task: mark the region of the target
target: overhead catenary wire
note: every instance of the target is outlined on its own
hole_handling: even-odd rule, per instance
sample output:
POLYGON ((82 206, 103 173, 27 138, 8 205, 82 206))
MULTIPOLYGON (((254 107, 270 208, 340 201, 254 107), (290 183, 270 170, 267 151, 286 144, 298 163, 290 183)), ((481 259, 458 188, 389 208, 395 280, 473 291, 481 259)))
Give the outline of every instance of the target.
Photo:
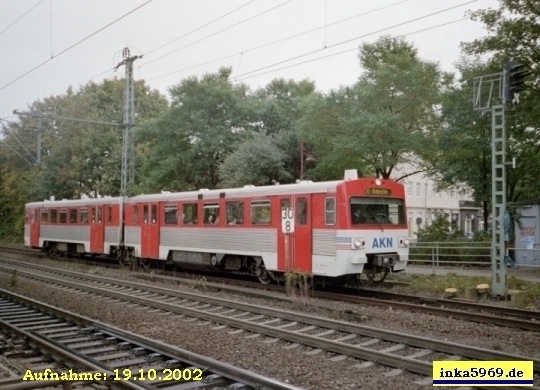
MULTIPOLYGON (((238 81, 260 76, 266 74, 306 64, 349 52, 359 50, 355 47, 353 48, 344 50, 319 57, 296 63, 277 68, 254 74, 249 75, 245 74, 238 76, 238 81)), ((418 30, 412 32, 399 35, 396 37, 404 37, 416 34, 422 32, 431 30, 467 20, 469 18, 461 18, 459 19, 429 27, 418 30)), ((318 52, 322 50, 318 50, 318 52)))
POLYGON ((198 43, 222 33, 223 32, 240 25, 255 18, 274 10, 283 6, 293 1, 294 0, 288 0, 283 3, 279 4, 257 14, 245 19, 226 27, 216 32, 199 39, 193 42, 187 44, 179 48, 169 52, 161 56, 140 65, 139 68, 143 67, 151 63, 159 60, 165 57, 198 43))
MULTIPOLYGON (((445 12, 455 9, 474 2, 479 0, 471 0, 464 3, 431 13, 418 17, 411 19, 407 21, 396 24, 371 32, 352 38, 321 48, 307 52, 291 58, 287 59, 250 71, 236 77, 240 78, 246 76, 250 74, 254 73, 291 61, 301 58, 332 48, 373 35, 379 33, 420 20, 445 12)), ((463 18, 464 21, 467 18, 463 18)))
MULTIPOLYGON (((374 31, 330 45, 317 49, 250 71, 235 76, 235 80, 240 81, 296 66, 305 64, 348 52, 359 49, 356 47, 298 63, 270 70, 267 69, 298 59, 302 58, 357 40, 423 19, 455 9, 477 1, 479 0, 471 0, 464 3, 418 17, 374 31)), ((238 52, 215 60, 211 60, 206 62, 150 78, 149 81, 185 71, 219 61, 237 56, 238 52)), ((274 44, 311 32, 324 28, 324 26, 301 33, 249 49, 241 52, 241 55, 254 50, 274 44)), ((417 33, 434 29, 469 19, 465 18, 461 18, 452 21, 425 28, 406 34, 399 35, 402 36, 412 35, 417 33)), ((332 25, 374 12, 389 7, 385 6, 371 11, 332 23, 332 25)), ((397 5, 409 0, 406 0, 391 5, 397 5)))
POLYGON ((243 8, 253 3, 257 0, 252 0, 247 3, 228 12, 190 31, 170 41, 155 48, 151 50, 146 52, 145 57, 152 53, 175 42, 192 34, 195 32, 200 30, 226 17, 243 8))
POLYGON ((12 131, 9 127, 5 126, 5 125, 1 119, 0 122, 0 123, 2 126, 15 140, 24 150, 27 153, 37 162, 37 160, 33 155, 20 141, 17 137, 12 131))
MULTIPOLYGON (((183 34, 182 36, 175 39, 157 47, 149 51, 146 55, 164 47, 192 33, 210 25, 239 10, 256 1, 257 0, 251 0, 251 1, 224 14, 187 33, 183 34)), ((105 70, 85 81, 76 83, 76 85, 82 85, 89 82, 110 72, 114 69, 110 68, 105 70)), ((147 1, 147 2, 126 14, 122 18, 126 16, 145 5, 149 3, 151 0, 147 1)), ((18 80, 31 73, 32 72, 28 72, 10 83, 11 84, 18 80)), ((49 61, 49 60, 44 63, 39 65, 35 68, 32 71, 37 69, 49 61)), ((64 88, 57 93, 63 92, 66 89, 64 88)), ((282 4, 283 5, 293 0, 288 0, 287 2, 282 4)), ((102 29, 91 35, 94 35, 100 31, 104 29, 102 29)), ((9 85, 7 85, 1 88, 0 89, 1 90, 9 85)), ((282 5, 277 6, 271 9, 277 8, 282 5)), ((267 10, 261 14, 268 12, 267 10)), ((90 37, 89 35, 85 40, 90 37)), ((115 20, 118 21, 119 19, 115 20)))
POLYGON ((74 44, 66 48, 57 54, 39 64, 33 68, 27 71, 13 80, 4 85, 0 87, 0 92, 17 81, 23 78, 32 73, 36 70, 55 59, 69 51, 86 41, 97 34, 108 28, 129 15, 145 6, 146 5, 153 1, 149 0, 144 3, 140 5, 128 12, 109 23, 92 33, 80 40, 74 44))
MULTIPOLYGON (((327 24, 282 38, 247 49, 243 50, 239 53, 232 54, 213 60, 212 60, 175 71, 166 74, 153 77, 147 80, 150 80, 158 79, 164 77, 177 73, 183 72, 197 67, 224 60, 237 56, 242 56, 248 53, 270 46, 280 43, 305 35, 330 27, 338 25, 342 23, 386 9, 391 8, 403 3, 411 1, 412 0, 402 0, 397 2, 371 10, 327 24)), ((326 48, 326 41, 325 46, 326 48)))
MULTIPOLYGON (((278 69, 271 70, 269 71, 268 69, 309 55, 315 53, 319 52, 323 49, 317 50, 300 56, 296 56, 270 65, 245 72, 241 74, 237 73, 234 77, 243 80, 267 73, 273 72, 278 70, 300 65, 306 63, 319 60, 319 58, 310 60, 295 64, 282 67, 278 69)), ((293 38, 294 36, 303 35, 315 30, 328 27, 344 21, 352 19, 360 15, 356 15, 346 19, 313 29, 295 35, 249 49, 241 51, 240 55, 244 55, 248 52, 254 50, 289 39, 293 38)), ((152 80, 176 73, 182 72, 191 69, 210 63, 237 56, 239 53, 235 53, 215 60, 207 61, 202 64, 195 65, 162 75, 157 76, 150 78, 146 78, 146 82, 152 80)), ((452 7, 415 19, 389 27, 390 28, 394 27, 417 20, 458 7, 478 1, 475 0, 460 4, 454 7, 452 7)), ((360 14, 361 15, 375 12, 375 11, 395 6, 399 4, 404 3, 411 0, 403 0, 360 14)), ((343 44, 349 41, 359 39, 362 37, 356 37, 336 44, 327 46, 327 48, 332 48, 338 45, 343 44)), ((107 70, 88 80, 91 81, 99 77, 104 74, 108 73, 112 70, 107 68, 107 70)), ((167 44, 161 45, 147 53, 153 52, 160 48, 166 46, 169 42, 167 44)), ((228 12, 219 18, 223 18, 225 15, 229 15, 239 8, 228 12)), ((357 48, 336 53, 332 55, 337 55, 351 50, 355 50, 357 48)), ((364 35, 365 36, 375 34, 376 32, 372 32, 364 35)), ((212 22, 207 22, 201 28, 210 24, 212 22)), ((199 41, 188 44, 190 46, 201 41, 199 41)), ((138 7, 139 8, 150 2, 151 0, 138 7)), ((447 24, 454 23, 455 21, 443 24, 440 26, 447 24)), ((331 56, 331 54, 320 58, 320 59, 331 56)), ((243 5, 246 6, 252 3, 250 2, 243 5)), ((137 67, 139 68, 149 63, 147 63, 137 67)), ((429 28, 430 29, 437 27, 437 25, 429 28)), ((212 34, 215 35, 220 33, 218 32, 212 34)), ((420 31, 424 31, 427 29, 419 30, 420 31)), ((86 40, 91 36, 87 36, 86 40)), ((159 59, 155 59, 152 61, 156 61, 159 59)), ((467 20, 465 18, 461 20, 467 20)), ((378 30, 379 32, 384 30, 378 30)), ((4 88, 3 86, 0 90, 4 88)), ((181 48, 177 50, 183 49, 181 48)))
POLYGON ((45 1, 46 0, 41 0, 22 15, 6 27, 2 30, 0 31, 0 35, 1 35, 10 28, 22 19, 32 11, 45 1))

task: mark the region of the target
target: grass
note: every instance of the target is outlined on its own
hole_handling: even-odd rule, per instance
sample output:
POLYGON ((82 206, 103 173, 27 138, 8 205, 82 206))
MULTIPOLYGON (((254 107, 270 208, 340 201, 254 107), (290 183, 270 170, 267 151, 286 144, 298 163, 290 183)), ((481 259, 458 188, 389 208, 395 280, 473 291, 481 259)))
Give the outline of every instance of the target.
MULTIPOLYGON (((486 284, 491 285, 491 277, 481 276, 469 276, 459 275, 455 273, 450 273, 446 275, 427 275, 405 274, 394 274, 389 276, 389 280, 400 281, 410 283, 407 287, 411 293, 416 293, 420 294, 424 293, 439 294, 443 294, 446 288, 456 288, 458 296, 462 296, 466 288, 470 287, 474 287, 480 284, 486 284)), ((529 305, 533 304, 540 305, 540 283, 531 282, 520 279, 510 275, 507 280, 507 286, 509 290, 520 290, 524 296, 524 301, 529 305)))

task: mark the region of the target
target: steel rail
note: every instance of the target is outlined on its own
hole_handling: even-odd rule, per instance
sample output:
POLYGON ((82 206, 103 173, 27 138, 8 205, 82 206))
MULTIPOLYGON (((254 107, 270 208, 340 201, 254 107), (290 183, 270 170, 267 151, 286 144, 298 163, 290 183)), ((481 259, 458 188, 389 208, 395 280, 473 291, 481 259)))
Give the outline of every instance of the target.
MULTIPOLYGON (((281 318, 291 321, 300 321, 304 323, 344 332, 357 334, 422 348, 475 359, 512 360, 534 360, 527 357, 436 340, 334 320, 298 313, 253 305, 239 303, 228 300, 144 285, 138 283, 121 281, 109 278, 85 275, 70 271, 54 270, 64 275, 68 274, 83 279, 94 280, 114 286, 120 286, 125 288, 138 289, 164 296, 173 296, 179 298, 232 309, 281 318)), ((32 278, 45 278, 47 281, 69 286, 75 289, 86 291, 118 299, 210 321, 293 342, 311 346, 317 348, 322 347, 328 351, 374 361, 394 367, 404 368, 425 375, 430 375, 431 365, 419 364, 417 360, 409 361, 404 361, 402 357, 357 346, 332 341, 315 336, 303 335, 293 331, 289 331, 204 311, 194 308, 153 300, 148 297, 138 297, 129 294, 134 292, 103 290, 104 286, 98 287, 81 285, 81 281, 70 281, 39 275, 27 274, 32 278)), ((540 370, 540 360, 536 359, 534 362, 536 370, 540 370)))
MULTIPOLYGON (((0 294, 12 300, 45 312, 50 313, 70 322, 78 323, 104 333, 109 337, 116 337, 123 341, 166 356, 188 363, 192 366, 211 371, 212 374, 219 375, 229 380, 242 383, 255 389, 292 390, 302 390, 302 388, 267 377, 223 362, 156 341, 144 336, 138 335, 104 323, 65 310, 1 289, 0 294)), ((87 365, 91 370, 110 373, 110 377, 115 376, 105 364, 101 365, 81 356, 75 351, 70 351, 67 347, 48 342, 41 336, 30 334, 37 343, 47 343, 46 348, 61 356, 65 353, 70 353, 83 362, 88 361, 87 365)), ((153 385, 140 382, 119 381, 113 383, 123 385, 127 388, 135 390, 155 389, 153 385)), ((0 325, 4 326, 4 320, 0 325)))

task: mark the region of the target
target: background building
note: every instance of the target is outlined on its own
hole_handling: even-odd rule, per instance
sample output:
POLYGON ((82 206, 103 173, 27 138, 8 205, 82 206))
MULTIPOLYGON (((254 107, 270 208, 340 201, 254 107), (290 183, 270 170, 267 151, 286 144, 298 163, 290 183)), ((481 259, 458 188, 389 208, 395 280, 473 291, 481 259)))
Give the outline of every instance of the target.
MULTIPOLYGON (((437 214, 442 214, 454 226, 464 231, 466 235, 470 235, 482 226, 479 220, 480 208, 475 206, 471 192, 464 188, 459 190, 453 189, 445 191, 437 191, 436 186, 436 182, 422 173, 417 173, 401 180, 406 189, 407 217, 409 225, 409 236, 415 239, 419 228, 424 228, 432 223, 437 214)), ((403 176, 402 169, 394 172, 393 178, 396 179, 403 176)))

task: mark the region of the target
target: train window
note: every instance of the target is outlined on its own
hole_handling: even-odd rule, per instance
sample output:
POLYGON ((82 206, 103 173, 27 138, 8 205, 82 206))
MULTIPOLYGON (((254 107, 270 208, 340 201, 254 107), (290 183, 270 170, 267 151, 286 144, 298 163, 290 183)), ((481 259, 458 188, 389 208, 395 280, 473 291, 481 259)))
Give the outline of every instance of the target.
POLYGON ((59 223, 66 223, 67 221, 67 210, 64 209, 59 211, 59 223))
POLYGON ((187 204, 183 204, 183 223, 192 225, 193 224, 197 224, 198 211, 197 210, 197 204, 195 203, 191 203, 187 204))
POLYGON ((147 224, 148 222, 148 213, 149 213, 148 209, 148 205, 144 205, 143 208, 143 218, 144 224, 147 224))
POLYGON ((327 197, 329 198, 325 198, 325 224, 328 225, 334 225, 336 222, 336 202, 335 198, 331 197, 327 197))
POLYGON ((69 209, 69 222, 72 223, 77 223, 77 209, 69 209))
POLYGON ((86 208, 81 208, 80 211, 79 215, 80 217, 80 223, 83 224, 87 224, 88 222, 88 209, 86 208))
POLYGON ((164 223, 167 224, 177 224, 178 220, 177 215, 177 211, 178 207, 175 205, 166 205, 164 208, 164 223))
POLYGON ((107 222, 108 224, 112 224, 113 214, 112 206, 107 206, 107 222))
POLYGON ((355 225, 366 224, 393 225, 405 223, 405 213, 402 199, 378 198, 373 198, 353 197, 350 201, 352 223, 355 225))
POLYGON ((100 205, 97 209, 97 215, 98 223, 102 223, 102 208, 100 205))
POLYGON ((50 212, 50 222, 53 223, 57 223, 57 210, 55 209, 51 209, 50 212))
POLYGON ((33 216, 34 222, 39 222, 39 211, 40 210, 36 209, 34 211, 34 218, 33 216))
POLYGON ((135 225, 139 224, 138 223, 138 206, 136 205, 133 206, 132 223, 135 225))
POLYGON ((157 205, 153 204, 152 206, 151 204, 151 222, 152 224, 156 224, 157 222, 157 205))
POLYGON ((47 223, 48 221, 48 217, 49 215, 47 210, 42 210, 42 211, 41 215, 42 214, 41 218, 42 222, 47 223))
POLYGON ((271 223, 271 208, 269 199, 262 201, 251 201, 251 220, 252 224, 262 225, 266 225, 271 223))
POLYGON ((92 207, 91 210, 91 222, 94 223, 96 222, 96 211, 94 207, 92 207))
POLYGON ((243 224, 243 201, 232 201, 230 202, 226 202, 226 221, 228 225, 243 224))
POLYGON ((207 225, 211 225, 218 224, 219 222, 219 205, 217 204, 205 204, 203 208, 204 215, 203 216, 204 223, 207 225))
POLYGON ((306 198, 298 198, 296 202, 296 216, 295 220, 297 225, 306 225, 307 223, 307 202, 306 198))

